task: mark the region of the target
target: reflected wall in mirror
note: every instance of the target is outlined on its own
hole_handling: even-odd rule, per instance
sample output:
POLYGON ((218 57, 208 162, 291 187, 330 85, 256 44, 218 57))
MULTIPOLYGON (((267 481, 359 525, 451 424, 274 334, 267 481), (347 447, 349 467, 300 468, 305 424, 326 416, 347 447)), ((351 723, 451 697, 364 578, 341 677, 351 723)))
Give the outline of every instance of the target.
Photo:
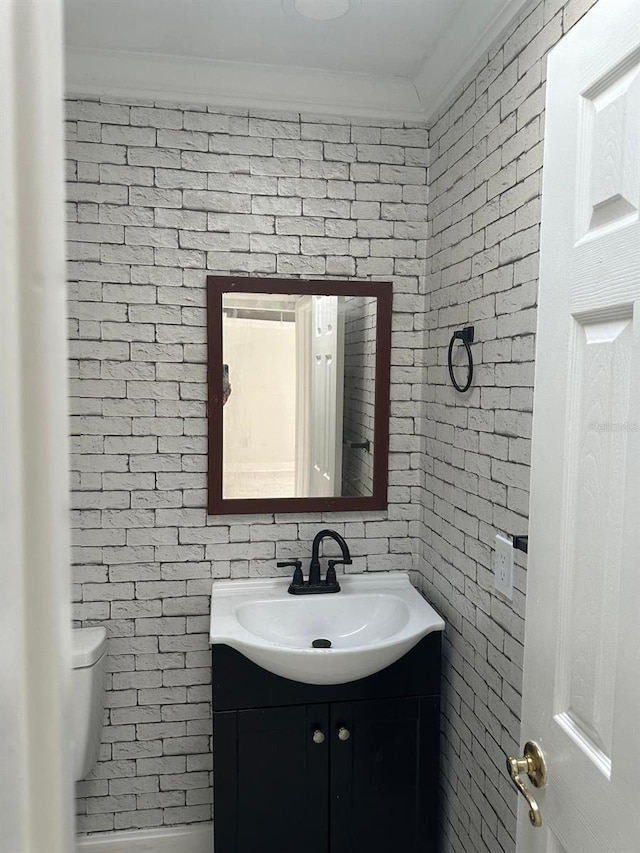
POLYGON ((321 281, 213 276, 208 277, 209 388, 209 510, 210 514, 275 511, 358 510, 385 508, 387 487, 391 305, 391 283, 379 282, 321 281))

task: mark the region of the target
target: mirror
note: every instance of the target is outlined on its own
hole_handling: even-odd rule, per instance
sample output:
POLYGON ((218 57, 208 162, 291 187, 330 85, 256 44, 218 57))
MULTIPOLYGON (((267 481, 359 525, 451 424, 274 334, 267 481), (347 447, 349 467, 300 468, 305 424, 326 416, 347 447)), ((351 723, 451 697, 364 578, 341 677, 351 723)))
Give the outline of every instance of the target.
POLYGON ((208 508, 210 514, 363 510, 386 509, 387 495, 391 313, 391 283, 208 276, 209 473, 208 508))

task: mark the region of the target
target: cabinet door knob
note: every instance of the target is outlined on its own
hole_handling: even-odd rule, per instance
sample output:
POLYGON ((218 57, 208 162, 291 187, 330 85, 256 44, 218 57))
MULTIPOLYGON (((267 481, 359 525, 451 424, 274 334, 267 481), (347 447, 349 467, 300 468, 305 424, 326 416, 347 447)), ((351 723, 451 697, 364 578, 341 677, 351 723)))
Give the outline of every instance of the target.
POLYGON ((338 731, 338 737, 340 741, 347 741, 350 737, 350 732, 347 728, 342 726, 338 731))
POLYGON ((322 744, 325 740, 325 735, 320 729, 316 729, 313 733, 312 737, 314 744, 322 744))

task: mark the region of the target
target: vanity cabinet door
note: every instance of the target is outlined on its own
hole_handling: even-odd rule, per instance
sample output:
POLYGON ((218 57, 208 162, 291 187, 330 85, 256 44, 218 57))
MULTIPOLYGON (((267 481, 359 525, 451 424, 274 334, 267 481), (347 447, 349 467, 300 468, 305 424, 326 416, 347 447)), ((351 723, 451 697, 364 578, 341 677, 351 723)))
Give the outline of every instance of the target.
POLYGON ((328 853, 328 786, 330 737, 328 728, 329 705, 319 704, 214 713, 215 794, 214 802, 215 853, 256 853, 261 850, 276 853, 328 853))
POLYGON ((381 853, 396 850, 406 853, 430 853, 437 849, 437 816, 435 808, 438 786, 439 702, 437 697, 414 697, 408 698, 355 702, 335 703, 331 706, 330 827, 330 853, 381 853))

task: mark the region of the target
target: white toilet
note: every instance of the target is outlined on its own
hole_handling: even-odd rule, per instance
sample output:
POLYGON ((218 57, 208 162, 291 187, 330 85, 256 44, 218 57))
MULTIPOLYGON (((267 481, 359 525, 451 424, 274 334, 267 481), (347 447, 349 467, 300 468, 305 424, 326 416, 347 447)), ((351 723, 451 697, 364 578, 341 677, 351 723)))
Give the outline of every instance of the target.
POLYGON ((72 630, 72 685, 73 705, 72 709, 73 765, 75 780, 84 779, 96 764, 100 743, 103 724, 105 691, 106 687, 106 658, 107 636, 105 627, 93 627, 72 630))

